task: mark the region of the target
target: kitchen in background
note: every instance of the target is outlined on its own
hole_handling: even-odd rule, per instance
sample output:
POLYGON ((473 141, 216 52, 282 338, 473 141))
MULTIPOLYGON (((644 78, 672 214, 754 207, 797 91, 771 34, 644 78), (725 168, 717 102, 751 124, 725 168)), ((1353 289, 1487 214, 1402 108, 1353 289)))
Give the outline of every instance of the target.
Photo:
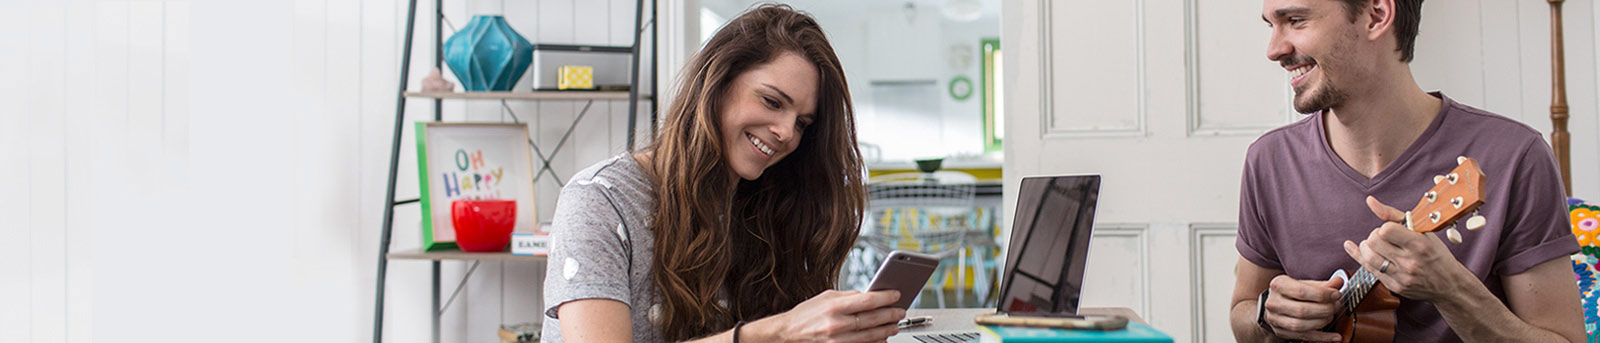
MULTIPOLYGON (((922 0, 900 1, 792 0, 786 3, 817 18, 843 64, 856 108, 858 139, 870 173, 868 215, 857 253, 846 270, 841 287, 848 288, 869 278, 884 250, 895 249, 947 254, 942 273, 932 279, 919 300, 919 307, 972 307, 992 299, 993 270, 998 264, 993 236, 1000 231, 1001 183, 1003 120, 999 99, 1000 9, 999 0, 922 0)), ((746 0, 700 0, 700 35, 702 43, 727 21, 758 2, 746 0)))

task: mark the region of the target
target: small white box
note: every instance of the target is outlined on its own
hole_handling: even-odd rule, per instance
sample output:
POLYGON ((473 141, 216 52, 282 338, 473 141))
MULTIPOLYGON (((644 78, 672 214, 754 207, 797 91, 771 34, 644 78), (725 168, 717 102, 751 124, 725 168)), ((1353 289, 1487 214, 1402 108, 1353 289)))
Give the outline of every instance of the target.
POLYGON ((512 233, 512 248, 511 253, 514 255, 537 256, 547 256, 549 253, 549 246, 550 242, 549 235, 541 232, 542 233, 512 233))

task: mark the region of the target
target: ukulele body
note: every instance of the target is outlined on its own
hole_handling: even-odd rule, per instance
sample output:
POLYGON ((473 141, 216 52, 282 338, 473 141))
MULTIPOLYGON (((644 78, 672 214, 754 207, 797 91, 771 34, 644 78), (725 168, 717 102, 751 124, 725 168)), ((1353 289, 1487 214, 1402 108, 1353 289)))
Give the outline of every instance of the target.
POLYGON ((1399 298, 1395 296, 1382 284, 1378 282, 1356 307, 1354 311, 1334 320, 1335 332, 1339 333, 1344 343, 1388 342, 1394 342, 1395 326, 1395 311, 1400 303, 1399 298))

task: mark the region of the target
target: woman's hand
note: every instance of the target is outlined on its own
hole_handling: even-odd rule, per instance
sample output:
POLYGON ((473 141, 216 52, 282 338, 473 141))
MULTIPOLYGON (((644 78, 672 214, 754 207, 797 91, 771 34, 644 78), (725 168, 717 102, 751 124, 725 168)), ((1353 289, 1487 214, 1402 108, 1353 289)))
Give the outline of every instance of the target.
POLYGON ((747 342, 767 341, 788 342, 881 342, 898 333, 897 322, 905 317, 905 310, 888 306, 899 300, 899 291, 889 290, 868 292, 828 290, 799 304, 789 311, 747 324, 740 341, 747 342))

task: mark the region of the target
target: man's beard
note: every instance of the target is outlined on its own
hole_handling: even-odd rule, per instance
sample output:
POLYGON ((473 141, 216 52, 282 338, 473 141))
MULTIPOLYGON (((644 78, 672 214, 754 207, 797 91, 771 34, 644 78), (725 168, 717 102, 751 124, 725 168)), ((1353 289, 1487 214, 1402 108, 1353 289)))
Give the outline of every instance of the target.
POLYGON ((1348 95, 1326 79, 1326 74, 1324 73, 1321 87, 1319 91, 1312 95, 1307 96, 1304 91, 1296 89, 1293 102, 1296 111, 1302 114, 1310 114, 1325 110, 1343 103, 1348 99, 1348 95))

